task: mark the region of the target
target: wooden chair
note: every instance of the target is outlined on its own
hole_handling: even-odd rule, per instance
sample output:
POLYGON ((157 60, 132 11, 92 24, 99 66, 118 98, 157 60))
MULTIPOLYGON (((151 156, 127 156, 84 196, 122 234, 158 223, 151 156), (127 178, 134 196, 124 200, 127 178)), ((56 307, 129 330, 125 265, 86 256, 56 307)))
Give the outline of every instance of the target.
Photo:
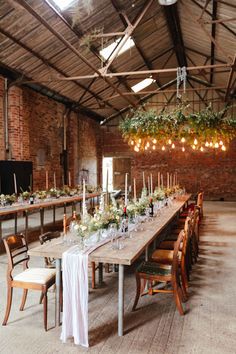
POLYGON ((20 311, 24 310, 27 294, 29 289, 42 291, 43 295, 44 317, 44 327, 47 332, 47 292, 50 287, 55 283, 55 270, 51 269, 43 268, 28 268, 29 257, 28 253, 28 246, 24 234, 17 234, 15 235, 9 236, 4 239, 3 240, 5 246, 8 259, 7 282, 8 291, 7 300, 7 304, 3 325, 6 325, 8 320, 11 308, 13 288, 23 288, 23 295, 21 304, 20 311), (21 264, 22 264, 24 271, 14 276, 13 273, 15 266, 21 264))
MULTIPOLYGON (((190 217, 187 217, 185 222, 184 231, 184 236, 181 241, 179 247, 179 265, 181 277, 181 283, 185 299, 187 299, 187 291, 189 275, 188 259, 188 255, 189 239, 191 231, 190 224, 190 217)), ((172 241, 172 248, 168 247, 166 250, 164 247, 165 242, 171 242, 169 241, 163 241, 160 246, 162 248, 159 248, 152 253, 151 260, 158 263, 163 264, 171 264, 173 260, 175 244, 178 241, 179 234, 176 241, 172 241)))
MULTIPOLYGON (((60 232, 58 231, 51 231, 44 233, 39 236, 39 240, 41 245, 47 242, 49 242, 53 239, 60 237, 60 232)), ((54 258, 46 257, 44 259, 45 263, 45 267, 48 268, 55 268, 55 260, 54 258)))
POLYGON ((188 205, 186 209, 183 210, 181 214, 180 212, 180 219, 183 218, 187 217, 189 213, 190 212, 194 210, 195 206, 198 206, 200 210, 200 220, 203 216, 203 200, 204 192, 199 192, 197 195, 196 203, 192 203, 188 205))
POLYGON ((180 275, 179 258, 180 253, 182 259, 183 255, 180 251, 180 246, 183 241, 185 237, 185 232, 182 230, 179 235, 174 248, 172 260, 170 264, 163 264, 151 261, 146 262, 142 262, 140 266, 136 269, 136 295, 134 303, 132 310, 135 310, 141 295, 157 293, 171 293, 174 295, 174 299, 180 315, 184 315, 184 311, 182 306, 185 296, 182 291, 180 275), (148 282, 148 291, 142 294, 141 291, 141 283, 142 279, 145 283, 148 282), (153 286, 154 281, 155 283, 164 283, 164 288, 158 288, 153 286), (167 288, 171 284, 171 289, 167 288))

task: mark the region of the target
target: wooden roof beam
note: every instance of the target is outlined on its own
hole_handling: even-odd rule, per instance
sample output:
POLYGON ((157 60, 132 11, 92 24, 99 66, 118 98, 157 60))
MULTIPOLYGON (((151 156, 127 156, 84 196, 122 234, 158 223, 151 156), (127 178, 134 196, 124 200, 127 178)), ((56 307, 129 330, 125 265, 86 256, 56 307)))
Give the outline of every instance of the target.
POLYGON ((236 68, 236 56, 235 54, 233 64, 230 71, 227 83, 227 87, 225 95, 225 101, 227 102, 229 98, 231 87, 231 85, 233 78, 236 68))
MULTIPOLYGON (((211 65, 214 65, 215 61, 215 44, 212 40, 211 42, 211 65)), ((213 1, 212 16, 212 21, 216 20, 217 16, 217 2, 215 1, 213 1)), ((216 37, 216 23, 212 23, 211 34, 212 37, 215 41, 216 37)), ((210 78, 210 82, 212 85, 213 81, 213 77, 214 71, 215 70, 211 69, 210 78)))
POLYGON ((118 93, 119 93, 122 98, 132 106, 135 106, 134 102, 127 97, 124 96, 122 97, 122 92, 112 83, 108 77, 103 76, 99 70, 82 54, 68 41, 58 32, 51 26, 48 23, 44 18, 40 15, 24 0, 13 0, 20 5, 25 9, 34 17, 45 27, 59 40, 69 49, 94 72, 100 77, 110 86, 118 93))

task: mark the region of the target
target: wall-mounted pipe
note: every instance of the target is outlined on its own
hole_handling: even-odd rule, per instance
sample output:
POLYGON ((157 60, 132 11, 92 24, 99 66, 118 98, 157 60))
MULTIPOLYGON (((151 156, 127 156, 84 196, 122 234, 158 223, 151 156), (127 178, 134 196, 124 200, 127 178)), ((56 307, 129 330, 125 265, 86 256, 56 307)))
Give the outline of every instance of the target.
POLYGON ((9 139, 8 114, 8 91, 9 93, 8 86, 8 80, 6 77, 4 80, 4 126, 5 144, 5 158, 8 159, 9 149, 9 139))

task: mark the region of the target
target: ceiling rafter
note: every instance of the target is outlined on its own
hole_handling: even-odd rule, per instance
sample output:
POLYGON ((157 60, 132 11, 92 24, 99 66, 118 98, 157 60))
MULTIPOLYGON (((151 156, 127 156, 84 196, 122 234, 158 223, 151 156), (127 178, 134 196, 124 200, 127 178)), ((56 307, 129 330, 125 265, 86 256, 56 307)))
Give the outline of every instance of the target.
MULTIPOLYGON (((62 70, 58 68, 48 60, 47 60, 42 56, 31 48, 29 47, 20 40, 11 35, 11 34, 2 28, 0 26, 0 33, 1 33, 26 51, 30 53, 35 57, 42 61, 43 64, 51 68, 61 75, 68 78, 70 76, 67 74, 62 70)), ((108 106, 114 109, 113 105, 112 105, 101 97, 96 93, 90 90, 87 90, 87 87, 80 83, 75 80, 72 80, 74 84, 78 86, 78 87, 88 91, 91 95, 93 97, 103 102, 108 106)), ((20 81, 18 81, 18 84, 20 84, 20 81)), ((34 81, 33 79, 32 82, 34 81)))
POLYGON ((94 72, 100 77, 110 86, 115 89, 117 93, 119 93, 122 98, 132 106, 135 106, 134 102, 127 97, 124 96, 122 97, 122 93, 111 81, 108 77, 103 76, 99 70, 83 55, 68 41, 58 32, 40 15, 24 0, 13 0, 20 5, 26 10, 51 32, 55 37, 59 40, 69 49, 80 59, 94 72))
MULTIPOLYGON (((149 70, 152 70, 153 68, 152 62, 149 60, 143 51, 134 34, 133 35, 132 37, 135 44, 135 46, 144 63, 149 70)), ((111 2, 114 8, 118 14, 121 21, 123 24, 125 28, 128 23, 128 19, 126 15, 122 12, 120 7, 117 2, 117 0, 111 0, 111 2)), ((158 79, 156 77, 155 80, 157 87, 161 87, 161 85, 158 79)))
MULTIPOLYGON (((226 102, 229 98, 231 87, 231 85, 233 78, 236 68, 236 55, 235 55, 232 67, 231 68, 228 79, 226 92, 225 96, 225 100, 226 102)), ((233 89, 233 86, 232 87, 233 89)))
MULTIPOLYGON (((201 94, 197 91, 195 91, 200 100, 201 100, 207 108, 208 105, 206 101, 205 101, 201 94)), ((187 80, 190 86, 195 89, 194 85, 192 84, 190 80, 191 78, 188 77, 187 80)))
MULTIPOLYGON (((211 64, 212 66, 215 62, 215 45, 213 41, 211 41, 211 64)), ((213 21, 217 19, 217 2, 215 1, 213 1, 212 12, 212 19, 213 21)), ((212 23, 211 34, 212 37, 215 41, 216 37, 216 23, 212 23)), ((212 85, 213 81, 213 77, 214 71, 212 68, 210 75, 210 82, 212 85)))
MULTIPOLYGON (((49 0, 44 0, 45 2, 53 12, 55 14, 60 18, 63 22, 79 39, 83 37, 84 33, 80 30, 82 29, 78 29, 78 26, 72 26, 64 15, 63 15, 53 6, 49 0)), ((95 55, 98 59, 102 61, 102 59, 96 47, 92 44, 91 44, 89 48, 89 51, 95 55)), ((121 78, 118 78, 118 81, 123 84, 124 87, 130 92, 131 88, 128 84, 125 79, 121 78)), ((79 97, 78 104, 79 104, 85 95, 86 95, 87 91, 84 91, 80 98, 79 97)), ((88 88, 92 88, 91 87, 95 81, 95 79, 94 79, 89 83, 88 88)), ((115 68, 111 66, 110 67, 110 71, 112 72, 116 72, 115 68)), ((102 36, 104 35, 103 33, 102 36)))

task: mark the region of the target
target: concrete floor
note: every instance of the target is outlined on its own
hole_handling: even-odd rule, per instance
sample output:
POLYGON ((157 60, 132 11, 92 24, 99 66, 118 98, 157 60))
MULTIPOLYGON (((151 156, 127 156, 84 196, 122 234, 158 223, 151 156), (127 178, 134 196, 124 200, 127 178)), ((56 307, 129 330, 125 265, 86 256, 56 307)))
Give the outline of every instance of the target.
MULTIPOLYGON (((105 274, 105 286, 100 289, 90 291, 89 304, 89 327, 90 349, 77 347, 70 343, 62 344, 59 339, 60 333, 60 328, 54 328, 45 333, 43 327, 43 318, 42 305, 38 305, 39 295, 36 291, 30 292, 24 312, 18 312, 22 292, 15 290, 13 302, 13 306, 8 325, 0 328, 0 353, 6 354, 45 353, 81 353, 85 352, 98 353, 126 353, 204 354, 236 354, 236 283, 235 279, 236 269, 236 202, 205 202, 205 217, 201 227, 200 257, 192 272, 189 291, 190 297, 185 307, 187 314, 181 318, 177 312, 171 295, 159 295, 142 297, 137 312, 131 312, 135 291, 135 281, 132 269, 126 269, 125 292, 125 327, 126 333, 124 337, 117 337, 117 273, 105 274)), ((0 321, 4 318, 6 291, 5 285, 6 258, 3 254, 0 258, 0 321)), ((49 324, 53 326, 54 322, 54 294, 50 292, 49 309, 49 324)), ((31 266, 44 265, 41 259, 31 258, 31 266)))

